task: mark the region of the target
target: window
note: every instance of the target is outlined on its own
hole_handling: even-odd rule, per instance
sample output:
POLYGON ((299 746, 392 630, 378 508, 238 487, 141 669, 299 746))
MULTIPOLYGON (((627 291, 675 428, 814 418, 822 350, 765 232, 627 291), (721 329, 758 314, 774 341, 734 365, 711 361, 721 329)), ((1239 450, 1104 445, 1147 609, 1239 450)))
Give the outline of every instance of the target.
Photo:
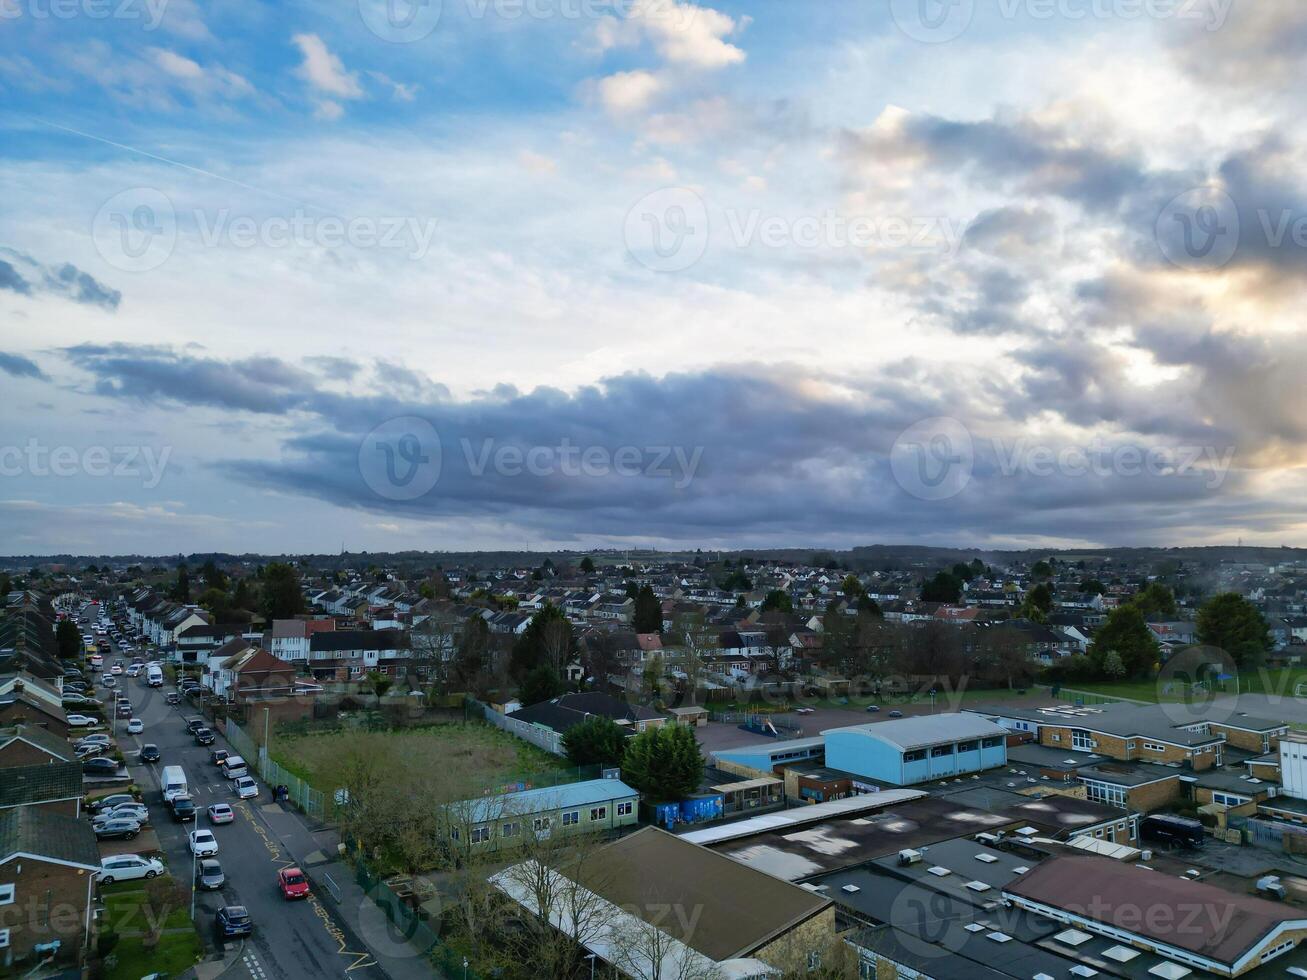
POLYGON ((533 831, 538 832, 549 830, 551 826, 551 819, 548 817, 538 817, 533 820, 533 831))
POLYGON ((950 744, 943 746, 936 746, 931 749, 931 756, 936 758, 953 755, 953 748, 950 744))
POLYGON ((957 749, 958 753, 976 751, 979 746, 978 741, 974 740, 957 743, 957 749))
POLYGON ((473 828, 471 835, 471 844, 487 842, 491 837, 491 829, 487 826, 473 828))
POLYGON ((1082 780, 1086 787, 1086 798, 1091 801, 1123 808, 1127 807, 1126 797, 1127 793, 1125 787, 1091 780, 1082 780))
POLYGON ((460 839, 460 832, 458 828, 453 828, 450 832, 451 839, 456 841, 460 839))
POLYGON ((924 760, 926 757, 926 752, 923 750, 912 750, 914 751, 905 752, 903 758, 904 762, 915 762, 924 760))
POLYGON ((1002 746, 1004 741, 1001 737, 990 737, 984 739, 982 743, 984 748, 996 748, 1002 746))
POLYGON ((12 904, 15 900, 15 884, 5 884, 0 886, 0 905, 12 904))
POLYGON ((592 808, 590 812, 590 819, 593 821, 604 820, 607 816, 607 807, 600 807, 592 808))
POLYGON ((9 947, 10 943, 10 931, 7 927, 6 929, 0 929, 0 950, 9 947))
POLYGON ((1250 802, 1250 798, 1225 793, 1213 792, 1212 797, 1213 802, 1232 807, 1241 805, 1250 802))
POLYGON ((1071 732, 1073 749, 1082 750, 1092 750, 1095 746, 1092 733, 1086 730, 1076 729, 1071 732))
POLYGON ((570 826, 578 823, 579 819, 579 811, 570 811, 563 813, 562 818, 563 826, 570 826))
POLYGON ((629 816, 633 811, 633 802, 624 802, 617 805, 617 816, 629 816))
POLYGON ((1166 752, 1166 747, 1159 743, 1145 741, 1143 744, 1143 749, 1154 752, 1166 752))

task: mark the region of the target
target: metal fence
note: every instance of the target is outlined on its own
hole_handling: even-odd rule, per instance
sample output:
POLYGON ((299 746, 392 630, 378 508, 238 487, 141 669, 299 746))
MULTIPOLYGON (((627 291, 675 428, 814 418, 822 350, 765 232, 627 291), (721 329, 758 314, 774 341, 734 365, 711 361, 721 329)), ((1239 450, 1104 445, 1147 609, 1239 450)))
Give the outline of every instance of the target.
POLYGON ((254 760, 261 777, 271 786, 283 785, 287 787, 290 802, 311 818, 324 822, 327 816, 325 794, 312 786, 271 759, 264 748, 259 746, 233 721, 228 718, 226 737, 239 754, 248 761, 254 760))
POLYGON ((508 717, 482 702, 469 698, 468 703, 475 709, 479 710, 486 721, 507 732, 552 754, 565 756, 566 752, 562 745, 562 736, 555 731, 508 717))
POLYGON ((422 914, 412 907, 381 878, 369 869, 363 860, 355 859, 355 880, 369 899, 375 903, 395 929, 397 936, 430 961, 436 968, 438 974, 450 977, 465 977, 469 980, 480 980, 480 975, 470 969, 462 955, 441 943, 439 936, 422 914))

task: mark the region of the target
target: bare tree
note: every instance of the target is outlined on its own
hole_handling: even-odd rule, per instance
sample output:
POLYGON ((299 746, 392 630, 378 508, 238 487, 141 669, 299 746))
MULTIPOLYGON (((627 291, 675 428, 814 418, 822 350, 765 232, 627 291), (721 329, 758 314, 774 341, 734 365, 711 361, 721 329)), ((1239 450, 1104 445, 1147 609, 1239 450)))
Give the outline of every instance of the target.
POLYGON ((705 673, 704 662, 706 651, 717 648, 719 644, 717 633, 707 626, 704 615, 700 612, 683 614, 677 618, 672 631, 681 648, 680 668, 686 674, 686 689, 688 704, 693 705, 697 704, 698 691, 705 673))
POLYGON ((676 937, 671 930, 671 919, 684 911, 671 903, 652 903, 638 908, 625 906, 609 927, 610 958, 619 971, 635 980, 720 980, 724 975, 716 963, 676 937))
POLYGON ((443 691, 448 691, 462 625, 452 613, 443 609, 437 609, 410 632, 411 653, 410 667, 424 683, 437 683, 443 691))

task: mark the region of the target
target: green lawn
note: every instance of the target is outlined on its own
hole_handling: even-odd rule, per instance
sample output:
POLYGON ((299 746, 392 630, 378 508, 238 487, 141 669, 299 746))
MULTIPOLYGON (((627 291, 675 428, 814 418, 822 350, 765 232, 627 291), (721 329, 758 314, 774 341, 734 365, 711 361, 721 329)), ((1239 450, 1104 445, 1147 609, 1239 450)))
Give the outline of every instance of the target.
MULTIPOLYGON (((106 907, 100 930, 111 929, 120 937, 111 954, 117 961, 105 974, 109 980, 133 980, 157 972, 177 976, 193 966, 203 954, 203 945, 189 917, 189 907, 180 894, 171 896, 161 915, 163 930, 157 946, 147 950, 144 941, 150 929, 152 916, 146 904, 147 893, 142 882, 134 881, 101 886, 101 891, 106 907)), ((172 880, 161 877, 160 882, 172 880)))
MULTIPOLYGON (((1067 683, 1063 685, 1064 692, 1083 691, 1115 697, 1151 702, 1192 700, 1195 694, 1188 685, 1176 681, 1139 681, 1067 683)), ((1270 670, 1264 669, 1244 672, 1239 675, 1237 689, 1233 680, 1217 686, 1216 691, 1220 693, 1263 693, 1292 698, 1298 683, 1307 684, 1307 668, 1286 668, 1270 670)), ((1204 695, 1198 692, 1198 698, 1204 695)))
POLYGON ((271 753, 275 761, 317 789, 330 791, 335 785, 333 778, 345 748, 361 749, 418 769, 439 768, 483 776, 487 786, 535 775, 556 775, 570 767, 566 760, 539 749, 484 722, 473 722, 466 724, 445 724, 380 732, 349 729, 304 735, 273 735, 271 753))

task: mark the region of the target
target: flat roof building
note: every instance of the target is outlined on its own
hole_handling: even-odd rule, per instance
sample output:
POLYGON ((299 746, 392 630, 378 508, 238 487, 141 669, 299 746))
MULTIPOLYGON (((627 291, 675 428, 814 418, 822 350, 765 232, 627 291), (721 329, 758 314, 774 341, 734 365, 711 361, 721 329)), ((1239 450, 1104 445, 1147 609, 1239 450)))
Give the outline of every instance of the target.
POLYGON ((822 731, 826 744, 825 763, 828 767, 878 782, 901 786, 977 772, 1006 764, 1006 730, 976 715, 947 713, 874 722, 822 731))

